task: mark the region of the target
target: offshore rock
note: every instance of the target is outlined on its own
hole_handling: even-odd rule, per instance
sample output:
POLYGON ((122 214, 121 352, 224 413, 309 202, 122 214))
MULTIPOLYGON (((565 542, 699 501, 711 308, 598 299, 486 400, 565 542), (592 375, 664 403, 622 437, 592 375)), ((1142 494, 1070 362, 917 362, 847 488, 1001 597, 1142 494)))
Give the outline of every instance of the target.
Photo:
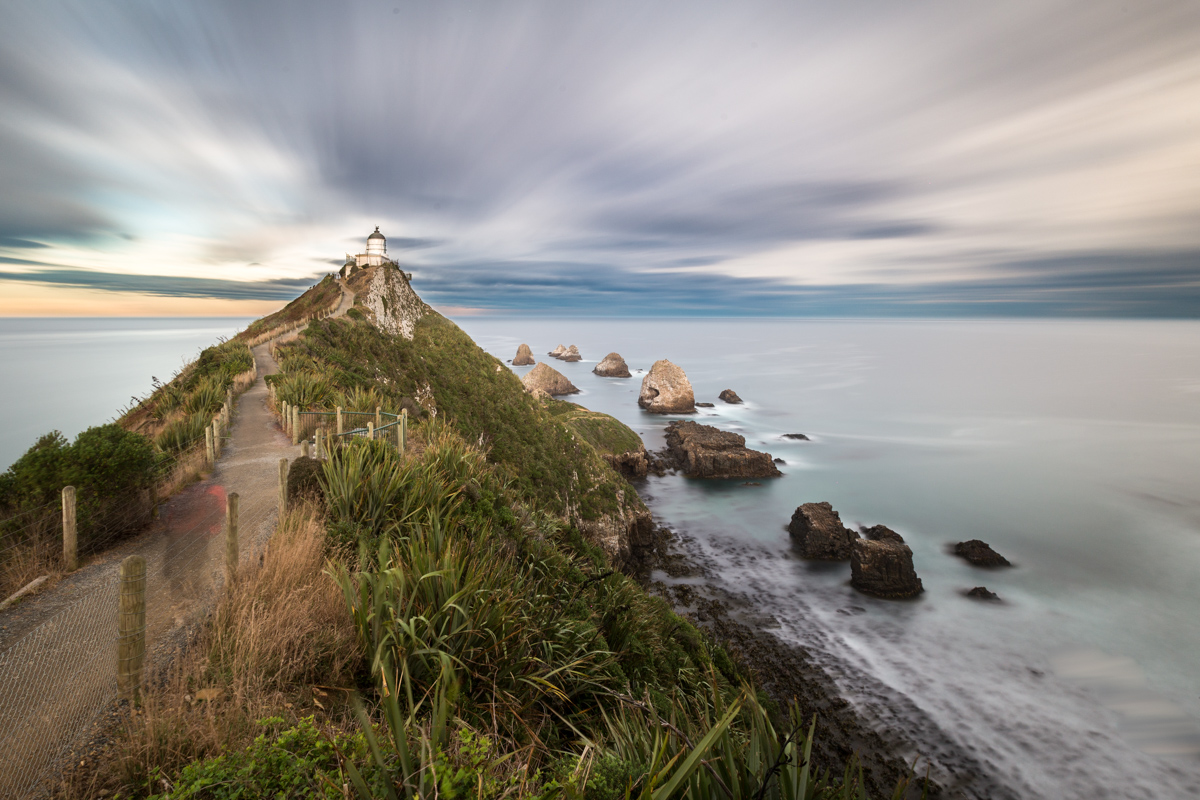
POLYGON ((536 362, 528 345, 523 343, 518 348, 516 355, 512 361, 513 366, 523 366, 532 365, 536 362))
POLYGON ((558 356, 559 359, 566 362, 577 362, 582 360, 581 356, 576 345, 572 344, 566 351, 558 356))
POLYGON ((747 449, 743 436, 687 420, 670 422, 665 433, 667 453, 680 470, 688 477, 722 479, 775 477, 783 474, 775 467, 770 454, 747 449))
POLYGON ((567 378, 546 364, 540 362, 521 379, 527 391, 533 394, 541 390, 553 396, 578 393, 579 391, 567 378))
POLYGON ((548 355, 557 358, 565 352, 566 352, 566 347, 560 343, 554 350, 548 352, 548 355))
POLYGON ((851 585, 860 591, 879 597, 893 599, 911 598, 923 592, 923 586, 913 567, 912 552, 900 535, 883 526, 876 526, 865 531, 869 534, 880 538, 857 539, 853 542, 851 554, 851 585))
POLYGON ((992 568, 1013 566, 1007 559, 995 551, 986 543, 980 540, 975 539, 955 544, 952 550, 953 554, 967 561, 974 566, 992 568))
POLYGON ((593 373, 602 377, 629 378, 631 374, 625 361, 617 352, 611 352, 593 369, 593 373))
POLYGON ((718 398, 723 401, 730 404, 742 404, 743 400, 731 389, 726 389, 719 394, 718 398))
POLYGON ((677 413, 693 413, 695 410, 693 389, 683 370, 669 361, 664 359, 655 362, 648 374, 644 377, 638 401, 639 406, 652 413, 668 414, 677 413))
POLYGON ((783 434, 781 438, 802 441, 810 441, 809 437, 804 434, 798 433, 790 433, 786 434, 783 434))
POLYGON ((827 560, 843 560, 850 558, 853 544, 858 539, 858 535, 844 526, 837 511, 827 501, 817 503, 806 503, 796 508, 788 527, 792 539, 804 558, 827 560))
POLYGON ((974 599, 995 602, 1001 602, 1000 598, 996 593, 992 592, 985 587, 975 587, 965 593, 965 596, 974 599))

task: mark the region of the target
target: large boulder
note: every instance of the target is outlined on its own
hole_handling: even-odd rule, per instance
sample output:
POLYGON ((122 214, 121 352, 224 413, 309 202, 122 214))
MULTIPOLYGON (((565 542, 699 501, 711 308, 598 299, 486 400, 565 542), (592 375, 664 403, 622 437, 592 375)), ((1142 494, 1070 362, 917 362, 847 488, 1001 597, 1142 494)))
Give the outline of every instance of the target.
POLYGON ((578 393, 579 391, 567 378, 546 364, 539 362, 527 373, 521 379, 527 391, 534 395, 539 389, 552 396, 578 393))
POLYGON ((557 358, 565 352, 567 348, 564 345, 560 344, 553 350, 548 352, 549 356, 557 358))
POLYGON ((827 501, 817 503, 806 503, 796 508, 788 527, 792 539, 804 558, 828 560, 844 560, 850 558, 853 542, 858 539, 858 535, 843 525, 838 514, 827 501))
POLYGON ((912 552, 900 535, 883 526, 876 526, 863 532, 876 538, 857 539, 852 543, 851 560, 851 585, 858 590, 878 597, 896 599, 913 597, 923 592, 923 586, 913 567, 912 552))
POLYGON ((698 478, 737 479, 775 477, 782 474, 776 467, 770 454, 747 449, 743 436, 688 420, 672 421, 666 428, 665 437, 668 455, 678 469, 688 477, 698 478))
POLYGON ((518 348, 516 355, 512 361, 513 366, 524 366, 533 365, 535 361, 529 346, 523 343, 518 348))
POLYGON ((558 356, 559 359, 565 362, 578 362, 582 360, 582 358, 576 345, 572 344, 567 350, 558 356))
POLYGON ((611 352, 592 370, 594 374, 604 377, 627 378, 632 376, 627 365, 623 358, 616 352, 611 352))
POLYGON ((729 404, 742 404, 743 400, 731 389, 725 389, 719 395, 719 399, 729 404))
POLYGON ((953 554, 967 561, 974 566, 991 568, 1012 566, 1010 562, 1004 557, 995 551, 985 542, 976 539, 955 544, 952 549, 953 554))
POLYGON ((638 401, 639 406, 652 413, 670 414, 675 413, 693 413, 695 409, 693 389, 683 370, 669 361, 664 359, 656 361, 643 380, 638 401))

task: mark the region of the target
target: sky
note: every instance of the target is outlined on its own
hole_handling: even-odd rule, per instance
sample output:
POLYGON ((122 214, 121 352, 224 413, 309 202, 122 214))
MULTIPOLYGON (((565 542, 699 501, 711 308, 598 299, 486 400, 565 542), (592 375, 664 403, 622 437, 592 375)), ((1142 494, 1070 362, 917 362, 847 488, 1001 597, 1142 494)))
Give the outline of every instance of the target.
POLYGON ((374 2, 138 2, 0 3, 0 316, 121 315, 255 315, 274 310, 363 248, 376 225, 423 298, 449 313, 633 315, 1200 317, 1200 2, 1086 0, 757 2, 374 2))

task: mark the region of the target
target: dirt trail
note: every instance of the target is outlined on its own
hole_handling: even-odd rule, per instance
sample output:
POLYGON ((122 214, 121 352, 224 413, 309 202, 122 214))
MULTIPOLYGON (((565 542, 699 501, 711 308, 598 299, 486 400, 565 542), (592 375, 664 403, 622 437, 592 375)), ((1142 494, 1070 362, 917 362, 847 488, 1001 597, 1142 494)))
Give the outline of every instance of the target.
MULTIPOLYGON (((298 455, 268 409, 264 376, 278 370, 267 343, 253 349, 259 379, 237 401, 233 424, 212 475, 169 499, 160 508, 159 519, 143 534, 97 556, 52 588, 0 613, 0 798, 16 798, 33 792, 44 775, 115 698, 118 566, 125 557, 136 553, 147 559, 147 673, 165 664, 210 608, 223 579, 225 505, 228 493, 238 492, 240 507, 240 563, 258 558, 275 525, 278 488, 278 460, 298 455)), ((345 294, 337 312, 349 307, 345 294)))

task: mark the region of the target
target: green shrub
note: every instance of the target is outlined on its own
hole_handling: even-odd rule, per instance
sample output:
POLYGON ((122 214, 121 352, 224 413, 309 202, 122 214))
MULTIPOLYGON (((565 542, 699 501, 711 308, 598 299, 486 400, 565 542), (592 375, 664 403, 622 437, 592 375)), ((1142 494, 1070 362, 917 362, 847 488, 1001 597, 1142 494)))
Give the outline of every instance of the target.
POLYGON ((162 452, 174 454, 183 452, 205 438, 205 432, 211 423, 212 415, 205 411, 200 412, 174 421, 164 427, 155 438, 155 444, 162 452))

